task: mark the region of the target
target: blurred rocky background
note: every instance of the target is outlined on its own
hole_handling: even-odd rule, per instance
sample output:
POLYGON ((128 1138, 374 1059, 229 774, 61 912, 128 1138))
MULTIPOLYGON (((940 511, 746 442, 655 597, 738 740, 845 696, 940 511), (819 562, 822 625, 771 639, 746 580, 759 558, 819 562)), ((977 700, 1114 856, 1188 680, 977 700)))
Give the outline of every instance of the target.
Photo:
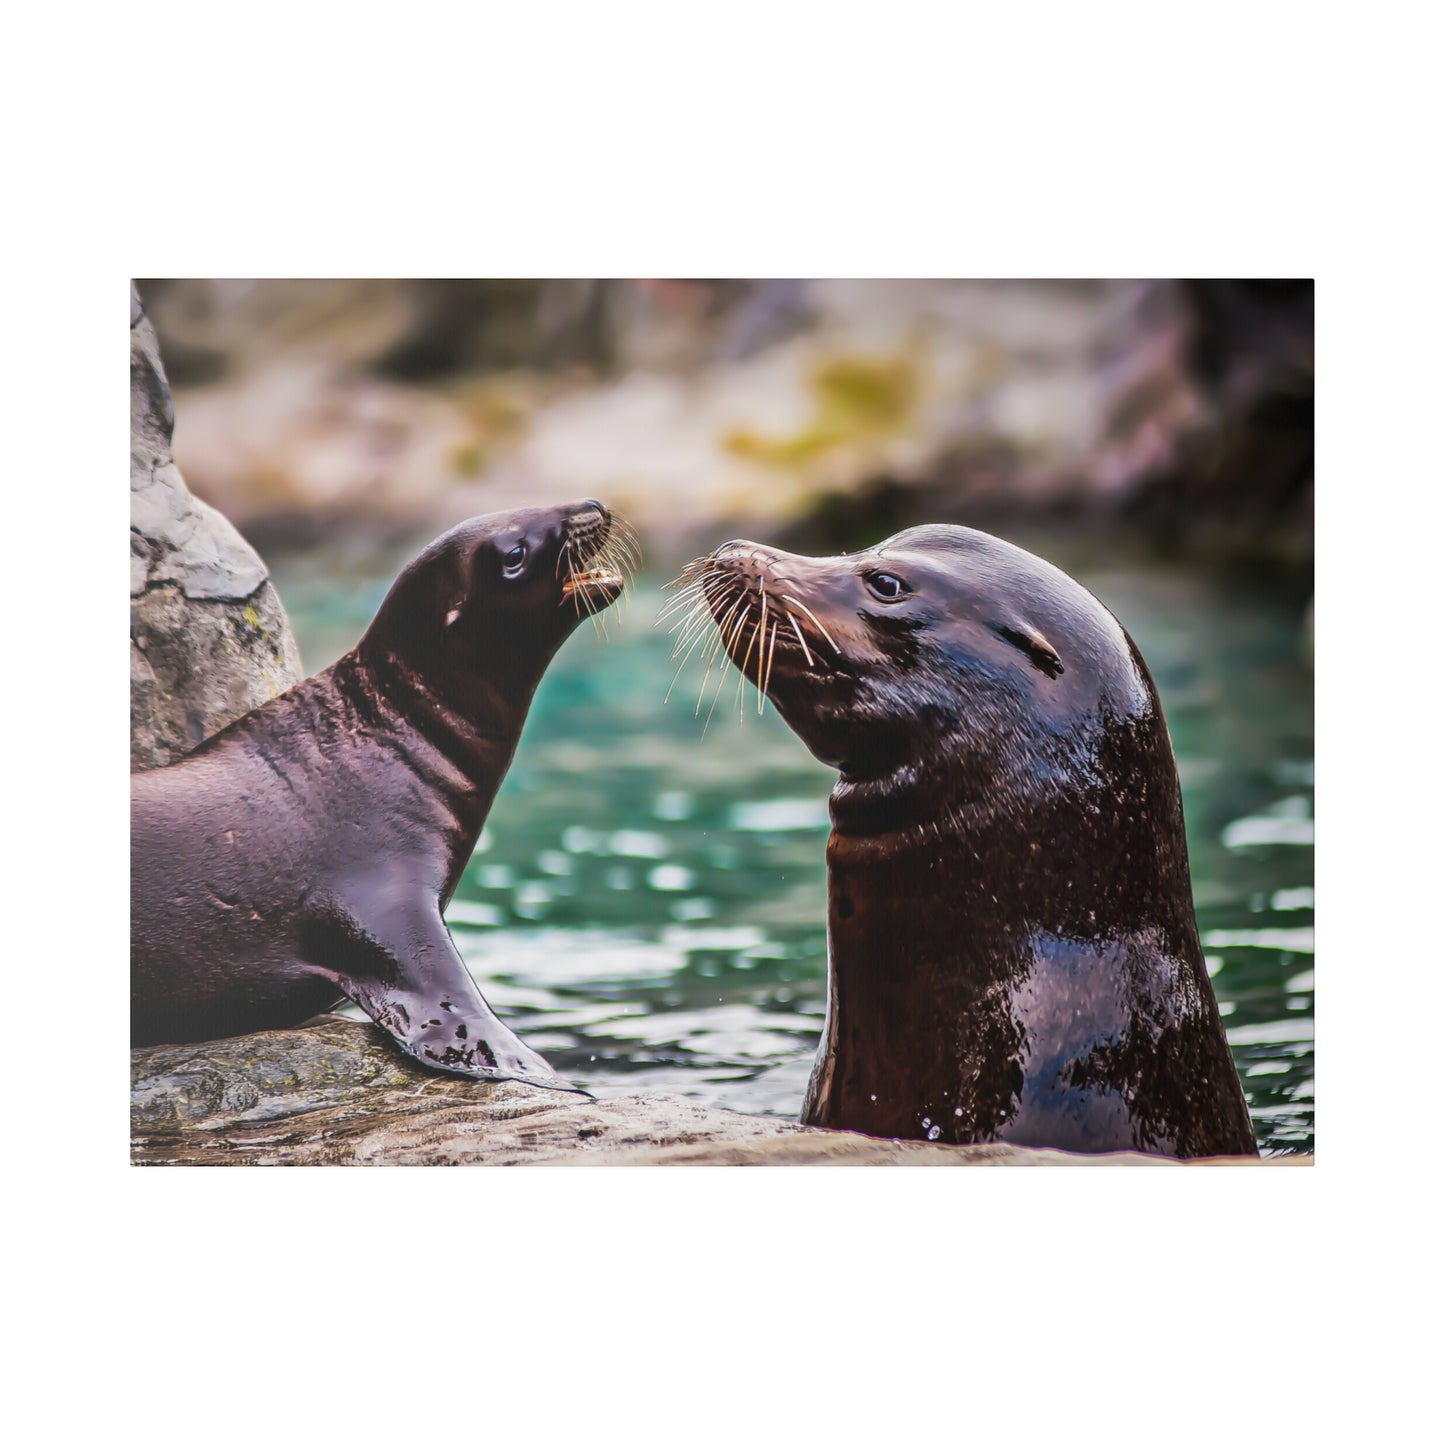
POLYGON ((195 493, 227 515, 262 551, 330 542, 364 548, 432 534, 469 513, 593 494, 627 512, 663 563, 736 531, 818 548, 858 547, 920 519, 988 525, 1023 516, 1049 525, 1125 527, 1162 545, 1306 575, 1313 564, 1313 282, 1295 281, 140 280, 175 393, 174 455, 195 493))

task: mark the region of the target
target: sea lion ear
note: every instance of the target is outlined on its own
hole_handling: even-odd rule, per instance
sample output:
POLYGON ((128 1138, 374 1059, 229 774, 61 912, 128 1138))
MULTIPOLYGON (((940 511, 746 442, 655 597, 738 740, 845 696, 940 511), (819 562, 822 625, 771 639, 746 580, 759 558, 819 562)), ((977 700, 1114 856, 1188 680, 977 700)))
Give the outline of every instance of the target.
POLYGON ((1005 625, 998 628, 999 634, 1007 641, 1026 653, 1034 666, 1050 677, 1058 677, 1064 672, 1064 665, 1057 651, 1043 634, 1031 626, 1012 627, 1005 625))

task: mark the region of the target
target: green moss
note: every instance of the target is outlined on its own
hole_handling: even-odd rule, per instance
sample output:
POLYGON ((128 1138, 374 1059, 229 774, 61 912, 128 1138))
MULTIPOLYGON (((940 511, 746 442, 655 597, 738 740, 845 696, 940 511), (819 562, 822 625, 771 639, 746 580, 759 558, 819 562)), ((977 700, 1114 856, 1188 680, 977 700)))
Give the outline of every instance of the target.
POLYGON ((904 355, 885 358, 840 356, 819 363, 809 380, 814 399, 814 417, 800 433, 786 438, 766 438, 747 428, 737 428, 724 439, 724 446, 734 454, 769 465, 791 470, 803 467, 816 458, 854 442, 895 435, 903 430, 915 412, 921 390, 920 368, 914 356, 904 355))
POLYGON ((485 470, 487 455, 485 448, 478 442, 474 440, 458 444, 451 450, 450 463, 453 471, 460 477, 472 478, 478 476, 485 470))

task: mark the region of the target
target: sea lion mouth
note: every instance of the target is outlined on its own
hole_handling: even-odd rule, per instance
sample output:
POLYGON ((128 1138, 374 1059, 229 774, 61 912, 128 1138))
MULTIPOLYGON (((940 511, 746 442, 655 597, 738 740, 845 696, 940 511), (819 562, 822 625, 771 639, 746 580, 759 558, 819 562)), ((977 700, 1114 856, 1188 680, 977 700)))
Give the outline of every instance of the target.
POLYGON ((580 617, 584 611, 594 617, 628 591, 641 560, 641 551, 635 531, 619 514, 607 511, 594 503, 569 520, 558 560, 558 572, 561 582, 560 606, 570 601, 580 617))
POLYGON ((562 584, 563 599, 570 598, 579 591, 604 596, 609 603, 617 598, 627 585, 622 572, 603 566, 584 571, 572 573, 565 577, 562 584))

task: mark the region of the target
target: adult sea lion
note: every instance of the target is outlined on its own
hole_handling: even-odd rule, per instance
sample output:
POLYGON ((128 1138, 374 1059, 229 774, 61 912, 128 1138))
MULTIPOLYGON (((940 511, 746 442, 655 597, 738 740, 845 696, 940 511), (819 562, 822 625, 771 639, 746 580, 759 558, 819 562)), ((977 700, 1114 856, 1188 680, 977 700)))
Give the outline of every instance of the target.
POLYGON ((705 634, 767 696, 816 757, 840 771, 830 799, 827 1016, 802 1122, 884 1136, 1044 1145, 1084 1152, 1130 1149, 1182 1157, 1257 1153, 1246 1106, 1207 976, 1194 917, 1178 778, 1160 701, 1143 660, 1119 622, 1085 589, 1042 559, 985 534, 954 525, 910 528, 870 550, 827 559, 800 556, 734 540, 686 570, 684 639, 705 634))
POLYGON ((422 1064, 476 1077, 571 1088, 491 1012, 458 954, 441 916, 469 859, 516 746, 534 692, 552 656, 582 618, 616 601, 635 558, 629 529, 597 501, 473 517, 437 539, 401 572, 359 644, 338 662, 228 726, 177 763, 132 777, 132 1045, 194 1041, 298 1024, 348 996, 422 1064))

